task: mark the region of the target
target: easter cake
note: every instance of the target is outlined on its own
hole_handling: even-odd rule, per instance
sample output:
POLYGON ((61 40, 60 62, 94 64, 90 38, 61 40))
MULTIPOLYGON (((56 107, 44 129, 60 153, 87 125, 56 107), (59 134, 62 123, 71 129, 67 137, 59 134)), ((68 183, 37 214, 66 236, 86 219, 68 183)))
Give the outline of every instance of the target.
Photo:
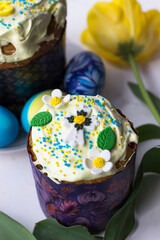
POLYGON ((0 103, 17 112, 17 107, 25 103, 26 100, 34 94, 40 91, 47 89, 55 87, 60 85, 62 81, 64 65, 65 64, 64 47, 64 35, 66 20, 66 4, 65 0, 23 0, 25 1, 17 0, 9 1, 0 1, 0 24, 1 28, 0 33, 0 68, 1 72, 0 77, 0 103))
POLYGON ((43 96, 44 105, 41 109, 39 113, 34 116, 31 121, 31 127, 28 139, 28 150, 39 199, 42 209, 47 217, 55 217, 58 221, 67 226, 78 224, 86 226, 92 232, 98 232, 104 229, 109 219, 122 205, 126 199, 131 189, 134 173, 134 167, 136 147, 138 142, 138 137, 131 122, 107 100, 100 96, 69 95, 64 96, 60 90, 55 89, 50 96, 48 95, 43 96))

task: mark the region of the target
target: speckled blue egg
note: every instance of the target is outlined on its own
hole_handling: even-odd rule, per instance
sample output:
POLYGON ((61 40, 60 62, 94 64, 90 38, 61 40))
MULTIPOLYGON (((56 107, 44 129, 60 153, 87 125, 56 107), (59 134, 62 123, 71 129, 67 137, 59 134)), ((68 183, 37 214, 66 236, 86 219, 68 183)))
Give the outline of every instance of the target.
POLYGON ((102 61, 99 56, 91 52, 82 52, 73 57, 73 58, 69 63, 67 67, 64 79, 64 86, 67 92, 71 94, 73 94, 92 95, 93 96, 101 93, 104 86, 105 78, 105 69, 102 61))
POLYGON ((0 146, 1 148, 7 146, 13 142, 16 138, 18 134, 19 130, 19 124, 17 119, 15 115, 10 111, 6 108, 0 105, 0 146))

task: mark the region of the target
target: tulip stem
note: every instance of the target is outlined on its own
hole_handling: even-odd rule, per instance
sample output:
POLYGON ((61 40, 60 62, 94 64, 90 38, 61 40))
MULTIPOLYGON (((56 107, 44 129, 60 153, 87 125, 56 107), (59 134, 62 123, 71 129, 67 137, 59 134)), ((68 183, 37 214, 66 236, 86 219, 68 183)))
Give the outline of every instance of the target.
POLYGON ((142 95, 145 101, 149 108, 156 120, 159 125, 160 125, 160 115, 157 110, 150 97, 144 86, 143 81, 142 83, 142 79, 141 77, 135 60, 133 56, 134 55, 130 53, 128 56, 129 60, 130 63, 134 74, 140 89, 142 95))

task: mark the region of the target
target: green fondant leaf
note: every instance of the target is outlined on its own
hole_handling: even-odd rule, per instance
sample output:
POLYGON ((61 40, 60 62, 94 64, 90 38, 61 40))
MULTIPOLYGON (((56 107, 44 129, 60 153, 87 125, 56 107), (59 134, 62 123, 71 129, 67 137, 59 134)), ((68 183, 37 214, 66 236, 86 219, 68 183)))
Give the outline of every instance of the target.
POLYGON ((44 111, 46 112, 41 112, 35 115, 32 119, 30 123, 30 126, 34 127, 43 126, 49 123, 50 121, 51 123, 52 118, 52 114, 50 112, 44 111))
POLYGON ((111 127, 109 127, 105 128, 103 131, 102 130, 98 136, 97 141, 97 146, 102 149, 105 150, 105 149, 110 150, 112 149, 115 143, 115 136, 111 127))
POLYGON ((90 125, 92 121, 91 122, 91 118, 86 118, 85 123, 84 121, 84 125, 89 126, 90 125))
POLYGON ((71 117, 67 117, 67 120, 71 123, 75 122, 74 121, 74 116, 69 116, 71 117))
POLYGON ((77 130, 77 131, 81 129, 83 129, 83 124, 76 124, 74 125, 77 130))
POLYGON ((80 115, 86 116, 87 114, 88 113, 83 110, 79 111, 77 111, 77 115, 79 116, 80 115))

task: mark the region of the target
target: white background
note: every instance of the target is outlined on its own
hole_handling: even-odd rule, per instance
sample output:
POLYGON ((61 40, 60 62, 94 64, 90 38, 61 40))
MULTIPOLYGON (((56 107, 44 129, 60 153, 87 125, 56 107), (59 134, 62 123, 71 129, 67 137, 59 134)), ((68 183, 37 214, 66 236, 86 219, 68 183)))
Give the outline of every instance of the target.
MULTIPOLYGON (((31 170, 26 150, 12 153, 0 153, 0 210, 12 217, 22 224, 32 232, 33 229, 36 222, 44 219, 45 217, 40 208, 37 197, 31 170)), ((136 98, 131 92, 127 85, 127 81, 135 82, 131 69, 118 68, 108 63, 104 62, 107 74, 106 79, 105 88, 102 95, 110 100, 114 106, 121 109, 135 124, 135 127, 147 123, 157 124, 147 107, 136 98)), ((156 175, 147 175, 141 192, 137 199, 136 206, 136 226, 134 230, 127 240, 160 240, 160 176, 156 175)), ((67 46, 67 62, 77 53, 84 50, 84 46, 80 43, 80 34, 86 27, 86 17, 88 11, 97 0, 68 0, 68 18, 66 42, 67 46)), ((146 88, 151 91, 159 97, 160 97, 160 50, 149 62, 139 66, 146 88)), ((144 153, 149 149, 156 145, 160 144, 160 140, 152 140, 139 145, 137 156, 137 167, 140 162, 144 153)), ((144 10, 155 8, 160 11, 160 0, 139 0, 144 10)))

